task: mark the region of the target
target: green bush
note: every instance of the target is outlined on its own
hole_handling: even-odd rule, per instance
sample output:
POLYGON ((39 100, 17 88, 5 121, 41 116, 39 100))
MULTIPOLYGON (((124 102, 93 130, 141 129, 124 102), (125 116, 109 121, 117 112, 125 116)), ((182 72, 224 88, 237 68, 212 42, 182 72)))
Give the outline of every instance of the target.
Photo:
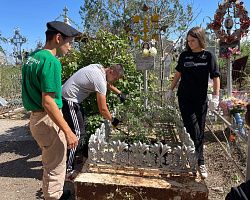
POLYGON ((16 96, 20 96, 21 94, 21 67, 13 66, 0 66, 0 96, 8 99, 9 98, 16 96))

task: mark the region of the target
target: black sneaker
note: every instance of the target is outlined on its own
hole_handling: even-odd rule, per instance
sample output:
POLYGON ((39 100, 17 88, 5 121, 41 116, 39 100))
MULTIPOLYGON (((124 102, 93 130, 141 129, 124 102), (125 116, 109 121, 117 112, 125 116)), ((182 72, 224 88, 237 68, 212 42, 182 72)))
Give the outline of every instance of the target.
POLYGON ((62 195, 59 200, 68 200, 71 196, 71 191, 69 190, 64 190, 62 195))

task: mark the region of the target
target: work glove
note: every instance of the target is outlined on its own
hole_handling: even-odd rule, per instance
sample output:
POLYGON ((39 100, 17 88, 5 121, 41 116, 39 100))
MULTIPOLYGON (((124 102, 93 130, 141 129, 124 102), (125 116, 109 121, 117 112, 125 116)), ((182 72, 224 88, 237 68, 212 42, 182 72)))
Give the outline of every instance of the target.
POLYGON ((173 97, 173 90, 169 90, 166 94, 165 99, 166 97, 167 102, 168 101, 173 97))
POLYGON ((112 118, 111 125, 112 123, 113 128, 116 128, 120 122, 121 121, 116 118, 112 118))
POLYGON ((212 98, 209 102, 209 109, 212 110, 212 111, 217 109, 219 104, 219 95, 212 95, 212 98))
POLYGON ((126 94, 120 93, 122 94, 118 94, 119 99, 120 97, 120 102, 123 103, 125 102, 126 98, 126 94))

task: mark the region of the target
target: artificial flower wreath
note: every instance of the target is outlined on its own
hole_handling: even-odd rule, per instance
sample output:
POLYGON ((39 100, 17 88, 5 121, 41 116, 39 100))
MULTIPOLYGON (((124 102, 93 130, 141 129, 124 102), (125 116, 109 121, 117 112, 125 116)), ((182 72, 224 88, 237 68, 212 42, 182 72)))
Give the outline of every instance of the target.
POLYGON ((208 23, 208 28, 213 30, 216 35, 217 38, 222 42, 224 42, 230 44, 241 39, 242 37, 248 33, 248 29, 250 25, 250 20, 248 16, 248 13, 243 4, 244 3, 237 0, 225 0, 223 3, 219 4, 219 6, 214 16, 214 20, 209 24, 208 23), (234 10, 234 18, 239 18, 240 26, 241 27, 237 29, 232 32, 232 34, 227 34, 226 31, 223 26, 223 21, 229 24, 229 27, 234 25, 233 24, 233 20, 231 16, 228 16, 224 21, 224 17, 226 13, 227 13, 229 8, 233 8, 234 10))

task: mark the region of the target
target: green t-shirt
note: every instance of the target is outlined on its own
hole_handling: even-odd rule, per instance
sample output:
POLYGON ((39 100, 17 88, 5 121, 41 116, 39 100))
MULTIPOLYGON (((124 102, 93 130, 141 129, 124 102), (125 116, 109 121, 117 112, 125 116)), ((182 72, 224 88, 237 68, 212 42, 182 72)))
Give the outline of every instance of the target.
POLYGON ((44 110, 42 103, 42 92, 53 92, 56 94, 54 99, 59 109, 62 108, 62 103, 61 80, 61 66, 60 61, 47 50, 38 50, 30 54, 30 55, 25 63, 22 68, 22 99, 25 109, 32 111, 39 110, 44 110))

